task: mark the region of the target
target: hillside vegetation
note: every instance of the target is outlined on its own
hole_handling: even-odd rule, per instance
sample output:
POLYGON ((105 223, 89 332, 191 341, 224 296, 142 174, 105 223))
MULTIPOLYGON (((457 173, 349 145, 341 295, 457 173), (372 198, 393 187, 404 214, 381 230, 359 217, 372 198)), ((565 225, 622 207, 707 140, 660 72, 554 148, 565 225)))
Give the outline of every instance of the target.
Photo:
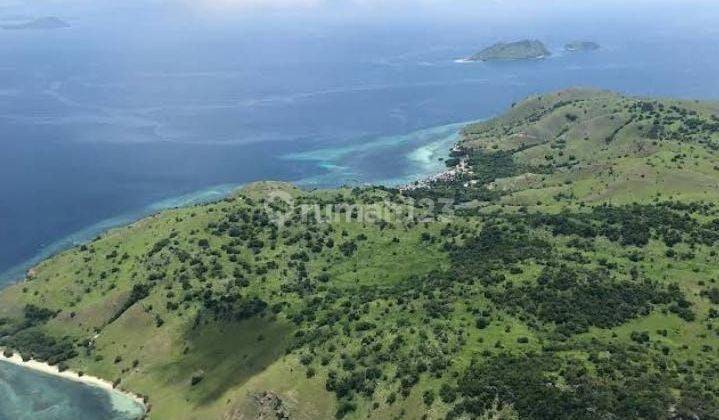
POLYGON ((548 57, 551 53, 540 40, 524 40, 523 41, 511 42, 507 43, 503 42, 498 43, 486 48, 472 56, 469 60, 478 61, 514 60, 538 59, 548 57))
POLYGON ((6 350, 115 381, 119 386, 147 396, 153 419, 343 418, 443 418, 544 419, 625 418, 662 419, 719 418, 719 283, 719 257, 715 251, 719 235, 719 107, 709 103, 624 97, 610 92, 575 89, 528 98, 498 118, 468 127, 447 165, 456 167, 456 177, 402 190, 377 187, 304 192, 282 183, 256 183, 217 203, 166 211, 61 254, 33 269, 26 280, 0 293, 0 336, 6 350))

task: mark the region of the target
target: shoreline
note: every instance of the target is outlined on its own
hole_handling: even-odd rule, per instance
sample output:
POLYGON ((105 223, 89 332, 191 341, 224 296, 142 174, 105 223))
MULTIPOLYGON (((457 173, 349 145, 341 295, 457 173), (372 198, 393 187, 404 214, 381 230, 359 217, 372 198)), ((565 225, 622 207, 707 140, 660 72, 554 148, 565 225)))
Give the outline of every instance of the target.
MULTIPOLYGON (((223 199, 242 185, 234 185, 228 190, 227 184, 222 186, 223 191, 219 193, 220 187, 212 187, 178 197, 173 197, 151 205, 134 217, 120 216, 101 222, 55 243, 50 252, 41 253, 21 266, 25 276, 32 275, 33 270, 44 261, 56 254, 77 245, 83 238, 78 242, 68 243, 69 238, 76 240, 80 234, 92 230, 95 235, 102 235, 114 229, 131 225, 156 214, 169 209, 207 203, 223 199), (214 196, 210 199, 206 196, 208 191, 214 196), (197 196, 203 197, 198 201, 197 196)), ((141 413, 138 418, 144 418, 150 412, 150 406, 143 397, 130 391, 114 387, 111 381, 85 374, 81 375, 75 371, 69 370, 60 371, 58 367, 32 359, 26 361, 15 351, 11 357, 4 356, 0 347, 0 362, 4 361, 13 365, 51 376, 61 378, 85 385, 101 389, 111 395, 120 395, 132 401, 141 408, 141 413)), ((463 169, 464 161, 455 167, 429 171, 411 184, 401 183, 396 186, 401 190, 417 188, 434 180, 443 179, 448 176, 453 177, 463 169)), ((455 150, 461 141, 461 128, 452 138, 452 144, 449 151, 455 150)), ((5 287, 22 282, 22 278, 3 282, 0 277, 0 290, 5 287)), ((464 127, 481 119, 469 122, 455 123, 449 125, 460 127, 464 127)))
POLYGON ((149 407, 144 398, 139 395, 129 391, 114 387, 111 381, 85 374, 81 375, 74 371, 68 370, 60 371, 58 367, 42 362, 31 359, 27 361, 23 361, 22 357, 17 353, 13 353, 9 358, 0 352, 0 360, 14 365, 20 367, 56 377, 62 378, 68 380, 85 385, 101 389, 106 392, 120 394, 138 404, 142 409, 142 414, 139 418, 143 418, 149 412, 149 407))
MULTIPOLYGON (((402 192, 411 191, 430 187, 432 183, 439 181, 447 181, 447 182, 455 180, 458 175, 471 172, 468 166, 468 156, 462 155, 457 164, 451 167, 447 167, 442 171, 415 181, 411 183, 398 186, 398 189, 402 192)), ((451 152, 461 152, 459 146, 461 142, 461 137, 459 140, 451 150, 451 152)))
MULTIPOLYGON (((219 201, 230 195, 245 184, 241 183, 228 183, 209 187, 177 196, 173 196, 148 204, 144 208, 108 218, 71 233, 45 246, 32 257, 5 270, 0 272, 0 290, 23 282, 27 276, 29 272, 45 261, 59 254, 82 244, 90 242, 96 237, 103 235, 114 229, 126 227, 166 210, 219 201)), ((460 134, 462 128, 468 125, 487 120, 483 118, 468 121, 458 122, 425 128, 410 133, 393 136, 379 136, 376 141, 380 142, 396 136, 397 145, 411 140, 411 136, 429 132, 434 129, 456 127, 460 134)), ((429 171, 410 181, 402 179, 393 185, 398 188, 403 188, 409 185, 426 181, 434 177, 441 176, 450 168, 436 168, 440 171, 429 171)), ((301 160, 313 160, 321 162, 322 158, 312 156, 326 149, 314 149, 299 154, 301 160)), ((349 145, 339 148, 340 153, 351 153, 357 148, 349 145)), ((314 188, 311 184, 304 185, 301 180, 287 181, 301 187, 314 188)), ((292 158, 291 154, 281 158, 292 158)), ((457 145, 455 141, 449 149, 457 145)), ((331 188, 341 187, 336 185, 331 188)))
POLYGON ((107 218, 71 233, 45 246, 32 257, 5 270, 0 272, 0 290, 22 282, 30 271, 46 260, 75 247, 92 241, 95 237, 103 235, 114 229, 126 227, 166 210, 222 200, 244 184, 222 184, 209 187, 177 196, 170 197, 151 203, 140 209, 107 218))

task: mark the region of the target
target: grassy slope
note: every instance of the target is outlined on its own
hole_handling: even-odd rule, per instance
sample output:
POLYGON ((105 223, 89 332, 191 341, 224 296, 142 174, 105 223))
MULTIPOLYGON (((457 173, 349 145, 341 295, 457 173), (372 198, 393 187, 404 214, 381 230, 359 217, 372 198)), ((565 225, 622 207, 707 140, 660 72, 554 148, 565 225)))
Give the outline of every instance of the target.
MULTIPOLYGON (((78 356, 65 362, 73 369, 120 382, 122 387, 150 396, 151 418, 254 418, 257 408, 253 396, 268 389, 278 394, 294 418, 332 418, 342 403, 354 404, 353 418, 444 417, 454 405, 437 398, 426 406, 422 393, 453 382, 469 368, 472 359, 485 360, 504 351, 527 355, 557 342, 553 324, 492 301, 485 292, 496 286, 460 283, 427 289, 434 272, 457 274, 447 243, 463 245, 468 237, 477 236, 492 214, 555 213, 569 209, 580 212, 602 204, 648 203, 670 199, 719 203, 719 171, 715 168, 717 132, 681 132, 682 122, 694 115, 678 115, 670 108, 692 111, 708 122, 718 112, 714 104, 663 100, 662 134, 649 133, 655 117, 640 109, 641 100, 590 90, 570 90, 528 99, 497 120, 467 127, 462 145, 467 151, 509 151, 520 168, 552 167, 550 172, 528 174, 522 169, 515 176, 497 180, 489 187, 502 193, 468 214, 433 215, 382 189, 301 192, 285 184, 263 183, 251 186, 230 199, 213 204, 168 211, 104 235, 87 246, 62 253, 38 266, 31 278, 0 293, 0 317, 9 333, 21 322, 26 304, 60 311, 55 317, 33 327, 59 339, 68 335, 78 346, 78 356), (234 244, 227 232, 211 233, 230 216, 244 210, 261 215, 266 207, 261 198, 277 188, 308 202, 391 200, 395 212, 389 225, 344 219, 323 224, 293 223, 274 234, 270 226, 255 227, 249 237, 262 239, 263 245, 253 252, 247 239, 234 244), (261 298, 270 305, 262 314, 235 322, 209 316, 201 296, 231 293, 261 298), (325 387, 330 371, 355 373, 364 365, 381 367, 383 376, 375 381, 372 396, 337 397, 325 387), (451 360, 437 375, 422 371, 406 397, 401 395, 400 366, 422 360, 451 360), (120 313, 135 284, 152 284, 149 294, 120 313), (297 346, 298 338, 317 330, 329 336, 297 346), (474 325, 481 310, 488 310, 490 325, 480 330, 474 325), (443 315, 427 315, 435 302, 451 309, 443 315), (353 241, 358 249, 345 256, 338 245, 353 241), (149 251, 163 238, 169 238, 167 245, 155 253, 149 251), (385 351, 398 336, 404 340, 389 354, 385 351), (199 274, 192 259, 200 260, 207 271, 199 274), (308 252, 304 265, 296 253, 308 252), (371 324, 368 330, 358 327, 360 321, 371 324), (79 346, 84 340, 92 340, 92 347, 79 346), (320 237, 325 245, 311 250, 320 237), (397 394, 397 402, 387 402, 391 394, 397 394), (348 358, 360 366, 346 367, 348 358), (192 376, 203 378, 193 386, 192 376), (303 264, 308 275, 298 274, 303 264), (381 342, 382 350, 369 350, 381 342), (325 302, 309 305, 313 298, 325 302)), ((614 262, 612 277, 624 280, 632 269, 661 284, 679 283, 697 318, 689 323, 659 304, 647 315, 635 316, 612 328, 591 327, 561 342, 590 343, 596 340, 630 346, 632 331, 648 331, 651 337, 647 355, 664 346, 671 348, 671 364, 712 366, 719 343, 707 317, 713 304, 701 295, 717 278, 719 263, 709 246, 680 243, 674 247, 679 253, 693 251, 691 259, 668 258, 666 245, 655 237, 644 247, 630 246, 599 236, 583 255, 589 260, 579 265, 598 269, 614 262), (642 255, 638 262, 626 258, 632 251, 642 255), (655 333, 667 328, 666 336, 655 333)), ((492 267, 512 284, 532 284, 547 263, 538 260, 520 260, 517 271, 492 267)), ((571 236, 554 235, 539 227, 533 234, 551 244, 554 253, 563 256, 576 252, 571 236)), ((589 354, 578 344, 560 357, 587 359, 589 354)), ((692 215, 699 221, 714 218, 710 213, 692 215)))
MULTIPOLYGON (((307 382, 294 357, 286 357, 284 349, 294 328, 285 319, 254 319, 231 325, 211 325, 198 332, 188 332, 186 328, 196 309, 190 304, 175 312, 165 310, 165 298, 170 291, 181 292, 169 285, 158 287, 142 303, 133 306, 111 324, 105 325, 127 297, 132 284, 149 275, 148 266, 162 265, 172 272, 176 263, 142 258, 145 253, 159 239, 174 231, 180 241, 193 237, 193 231, 204 231, 208 223, 218 220, 224 209, 242 206, 243 199, 233 199, 212 205, 168 211, 125 228, 114 230, 95 241, 84 251, 76 249, 64 253, 38 266, 33 280, 6 289, 0 299, 1 316, 17 316, 25 302, 53 308, 68 308, 47 324, 45 329, 53 334, 90 338, 99 330, 91 357, 81 356, 69 363, 72 368, 112 380, 122 377, 122 386, 152 397, 153 415, 159 418, 189 417, 188 406, 196 408, 195 418, 219 417, 222 413, 239 410, 226 402, 235 400, 242 409, 250 408, 246 396, 269 388, 282 394, 291 402, 297 398, 300 408, 291 407, 302 417, 312 418, 332 416, 335 404, 318 378, 307 382), (197 371, 205 372, 206 379, 196 387, 189 386, 190 377, 197 371), (160 316, 164 322, 161 328, 156 327, 155 316, 160 316), (115 250, 119 258, 107 258, 115 250), (187 356, 182 355, 186 346, 191 349, 187 356), (124 252, 131 256, 121 263, 124 252), (135 360, 140 361, 136 369, 131 366, 135 360), (115 363, 116 356, 122 356, 122 361, 115 363)), ((345 222, 335 224, 337 244, 342 241, 342 229, 352 238, 362 232, 368 236, 353 259, 344 257, 338 252, 328 253, 327 258, 310 269, 313 274, 322 266, 328 265, 337 285, 353 285, 358 281, 370 285, 393 284, 412 272, 425 272, 442 263, 443 258, 427 248, 423 254, 416 254, 419 233, 402 229, 387 229, 382 232, 370 226, 345 222), (396 247, 388 244, 395 235, 404 242, 396 247)), ((261 285, 253 284, 249 287, 261 293, 277 289, 282 275, 279 268, 267 274, 261 285)), ((293 248, 278 247, 275 251, 267 250, 253 257, 257 260, 274 260, 283 263, 293 248)), ((265 191, 265 185, 259 184, 244 193, 255 197, 254 188, 265 191)), ((286 190, 293 188, 282 184, 267 184, 286 190)), ((232 266, 228 260, 221 259, 224 266, 232 266)), ((252 259, 250 252, 242 252, 247 259, 252 259)), ((226 282, 223 278, 214 287, 226 282)), ((212 248, 220 245, 213 241, 212 248)))

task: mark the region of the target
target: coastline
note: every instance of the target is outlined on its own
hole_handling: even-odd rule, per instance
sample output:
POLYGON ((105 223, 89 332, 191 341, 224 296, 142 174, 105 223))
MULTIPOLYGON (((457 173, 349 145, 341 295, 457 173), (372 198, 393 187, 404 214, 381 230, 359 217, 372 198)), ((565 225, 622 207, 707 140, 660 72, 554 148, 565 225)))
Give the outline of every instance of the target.
POLYGON ((462 157, 457 165, 447 168, 440 172, 418 180, 408 184, 401 185, 397 188, 403 192, 416 190, 419 189, 429 188, 434 182, 449 182, 455 180, 458 175, 465 173, 471 172, 468 168, 467 157, 462 157))
POLYGON ((360 185, 380 185, 399 188, 416 183, 441 174, 447 170, 444 160, 461 139, 462 129, 468 125, 487 120, 482 118, 426 128, 405 134, 378 137, 372 141, 339 147, 326 147, 283 156, 283 159, 314 162, 318 166, 326 169, 326 173, 290 182, 302 188, 334 188, 345 184, 340 180, 350 180, 360 185), (355 159, 370 159, 375 155, 388 151, 395 152, 394 148, 403 162, 404 170, 388 177, 384 176, 374 177, 358 171, 351 161, 355 159))
POLYGON ((120 394, 132 401, 142 408, 142 414, 137 418, 143 418, 149 412, 149 407, 144 398, 139 395, 129 391, 114 387, 111 381, 85 374, 81 375, 76 372, 69 370, 60 371, 58 367, 50 365, 46 363, 34 360, 23 361, 22 357, 16 353, 9 357, 0 352, 0 361, 6 362, 21 367, 45 374, 61 378, 93 387, 102 389, 112 395, 113 393, 120 394))
POLYGON ((57 240, 46 246, 32 257, 0 273, 0 290, 11 285, 22 282, 28 271, 50 258, 69 249, 91 241, 95 237, 102 235, 113 229, 125 227, 165 210, 181 207, 202 204, 223 199, 242 186, 242 184, 222 184, 181 195, 171 197, 149 204, 143 208, 133 212, 118 215, 100 221, 57 240))
MULTIPOLYGON (((4 287, 23 281, 20 273, 27 275, 46 259, 114 229, 131 225, 165 210, 211 202, 220 200, 240 188, 242 184, 224 184, 177 197, 172 197, 148 206, 136 214, 118 216, 98 223, 58 241, 30 260, 4 273, 0 273, 0 290, 4 287), (10 276, 10 271, 16 275, 10 276)), ((454 129, 454 133, 414 148, 403 157, 412 165, 416 165, 420 172, 416 179, 386 180, 382 184, 393 184, 402 189, 412 189, 436 180, 455 175, 455 171, 460 170, 462 165, 448 169, 443 162, 436 159, 438 153, 443 155, 455 149, 461 140, 462 127, 481 120, 463 122, 450 124, 433 128, 454 129)), ((21 356, 16 352, 10 357, 5 356, 0 347, 0 362, 6 362, 16 366, 100 389, 108 393, 112 399, 122 397, 135 403, 141 412, 137 418, 144 418, 150 410, 150 405, 139 395, 129 391, 114 387, 111 381, 69 370, 60 371, 58 367, 35 360, 23 361, 21 356)), ((406 144, 408 135, 391 137, 391 144, 406 144)), ((431 128, 419 131, 424 134, 433 132, 431 128)), ((347 153, 344 148, 338 152, 347 153)), ((380 142, 379 146, 384 146, 385 142, 380 142)), ((355 151, 350 147, 349 153, 355 151)))
MULTIPOLYGON (((172 196, 150 204, 138 210, 118 215, 102 220, 54 241, 41 249, 32 257, 0 272, 0 289, 22 282, 29 271, 49 258, 81 244, 89 242, 94 238, 116 228, 125 227, 165 210, 221 200, 243 186, 243 182, 212 186, 178 196, 172 196)), ((427 136, 431 136, 438 130, 450 131, 454 129, 459 133, 464 126, 486 120, 478 119, 425 128, 404 134, 377 137, 371 142, 332 148, 317 149, 289 155, 280 156, 281 159, 306 161, 315 161, 321 166, 325 164, 341 165, 341 161, 347 156, 376 148, 394 147, 419 142, 413 153, 433 143, 427 143, 427 136)), ((376 184, 402 186, 422 181, 447 169, 443 167, 420 168, 416 176, 376 180, 370 180, 368 184, 376 184)), ((328 173, 306 178, 288 181, 296 185, 307 188, 316 188, 318 180, 323 187, 326 183, 321 181, 327 178, 340 178, 346 175, 341 173, 346 168, 337 166, 328 173)), ((422 165, 414 161, 411 156, 402 156, 412 165, 422 165)), ((447 151, 455 145, 457 141, 451 141, 447 151)), ((441 143, 447 138, 440 138, 437 142, 441 143)), ((333 186, 341 186, 341 182, 333 186)))
MULTIPOLYGON (((435 182, 447 182, 455 180, 460 175, 466 173, 471 173, 468 163, 468 157, 462 151, 461 146, 463 139, 463 133, 461 129, 457 134, 452 146, 449 150, 450 157, 452 153, 461 153, 459 160, 456 165, 449 167, 445 166, 443 170, 437 171, 426 176, 409 183, 402 184, 397 187, 401 192, 411 191, 430 187, 435 182)), ((487 121, 485 120, 479 120, 476 122, 487 121)))

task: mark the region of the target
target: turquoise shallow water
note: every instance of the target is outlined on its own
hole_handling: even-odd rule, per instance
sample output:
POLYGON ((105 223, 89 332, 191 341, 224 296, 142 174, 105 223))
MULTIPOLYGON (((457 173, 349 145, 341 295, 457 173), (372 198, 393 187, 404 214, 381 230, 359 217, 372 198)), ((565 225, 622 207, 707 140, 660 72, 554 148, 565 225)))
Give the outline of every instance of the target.
POLYGON ((88 386, 65 379, 25 369, 0 360, 0 420, 52 420, 65 419, 88 420, 127 420, 136 419, 144 413, 142 407, 132 400, 118 393, 109 393, 101 389, 88 386))
POLYGON ((460 131, 468 122, 437 126, 404 134, 361 140, 351 145, 321 148, 303 152, 284 155, 282 158, 289 161, 311 162, 324 170, 322 174, 301 179, 296 181, 298 185, 306 187, 325 187, 329 186, 375 184, 394 186, 409 183, 445 169, 444 159, 448 157, 449 151, 458 140, 460 131))

